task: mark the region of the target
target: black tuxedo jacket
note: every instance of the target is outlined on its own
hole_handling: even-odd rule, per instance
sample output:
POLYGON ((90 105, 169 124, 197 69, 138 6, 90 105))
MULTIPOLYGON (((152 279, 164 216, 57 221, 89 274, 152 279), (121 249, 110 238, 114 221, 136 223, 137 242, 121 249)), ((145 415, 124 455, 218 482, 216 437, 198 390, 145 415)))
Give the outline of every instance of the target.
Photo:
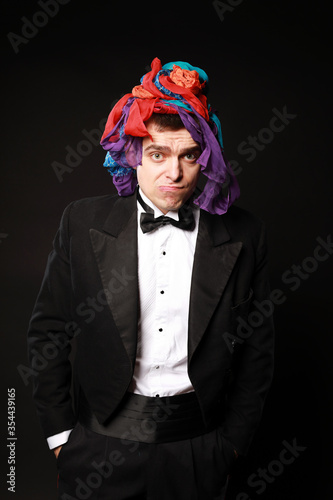
MULTIPOLYGON (((103 423, 110 417, 121 401, 132 379, 136 353, 138 313, 137 230, 136 195, 123 198, 111 195, 75 201, 66 208, 50 254, 43 282, 31 319, 28 336, 29 355, 34 375, 34 396, 42 426, 46 437, 70 428, 75 424, 76 418, 71 398, 71 364, 68 358, 71 346, 71 338, 75 336, 77 347, 74 366, 74 386, 82 390, 98 420, 103 423)), ((204 418, 209 425, 210 417, 223 401, 224 407, 221 428, 223 434, 240 454, 245 454, 260 420, 265 397, 271 383, 273 368, 273 333, 272 318, 256 312, 256 327, 247 322, 247 317, 269 294, 265 238, 263 224, 249 213, 237 207, 231 207, 226 214, 219 216, 201 211, 192 275, 188 332, 188 373, 198 398, 204 418)))

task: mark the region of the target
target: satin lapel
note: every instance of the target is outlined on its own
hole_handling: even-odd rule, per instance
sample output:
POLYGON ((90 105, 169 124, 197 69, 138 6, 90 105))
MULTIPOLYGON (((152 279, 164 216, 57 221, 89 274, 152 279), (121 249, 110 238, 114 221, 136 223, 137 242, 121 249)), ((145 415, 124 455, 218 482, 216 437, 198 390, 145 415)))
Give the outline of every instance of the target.
POLYGON ((242 242, 227 243, 230 238, 229 234, 219 216, 213 216, 201 210, 197 242, 193 266, 190 301, 189 320, 189 337, 188 346, 189 362, 204 333, 225 288, 242 247, 242 242))
POLYGON ((125 198, 119 198, 115 204, 103 227, 103 232, 90 228, 90 236, 105 294, 114 320, 125 348, 132 363, 134 362, 136 351, 138 315, 138 281, 137 258, 137 223, 136 196, 125 198))

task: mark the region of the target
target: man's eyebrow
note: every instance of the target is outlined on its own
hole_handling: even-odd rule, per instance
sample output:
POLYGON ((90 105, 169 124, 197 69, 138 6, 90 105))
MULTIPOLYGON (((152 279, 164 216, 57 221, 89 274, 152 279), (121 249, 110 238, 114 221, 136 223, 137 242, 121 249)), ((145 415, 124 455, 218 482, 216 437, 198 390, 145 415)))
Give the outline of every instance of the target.
POLYGON ((144 147, 144 152, 148 152, 152 150, 156 151, 165 152, 169 152, 172 150, 167 146, 161 145, 154 143, 151 144, 145 148, 144 147))
MULTIPOLYGON (((171 149, 167 146, 156 144, 153 143, 143 149, 145 153, 154 150, 152 151, 157 151, 161 152, 170 153, 171 149)), ((180 152, 180 155, 195 153, 200 153, 201 149, 199 145, 198 145, 182 149, 180 152)))
POLYGON ((197 146, 191 146, 193 147, 185 148, 182 152, 181 150, 181 154, 199 153, 201 153, 201 149, 199 145, 195 145, 197 146))

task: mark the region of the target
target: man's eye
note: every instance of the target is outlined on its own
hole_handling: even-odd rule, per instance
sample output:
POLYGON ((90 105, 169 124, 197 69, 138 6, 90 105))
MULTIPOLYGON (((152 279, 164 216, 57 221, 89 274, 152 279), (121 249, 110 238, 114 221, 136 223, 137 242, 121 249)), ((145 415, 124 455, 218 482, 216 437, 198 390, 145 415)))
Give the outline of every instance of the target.
POLYGON ((192 161, 196 160, 197 158, 195 154, 189 153, 190 154, 186 154, 185 157, 187 160, 192 161))
POLYGON ((162 154, 160 153, 154 153, 150 156, 155 160, 161 160, 162 158, 162 154))

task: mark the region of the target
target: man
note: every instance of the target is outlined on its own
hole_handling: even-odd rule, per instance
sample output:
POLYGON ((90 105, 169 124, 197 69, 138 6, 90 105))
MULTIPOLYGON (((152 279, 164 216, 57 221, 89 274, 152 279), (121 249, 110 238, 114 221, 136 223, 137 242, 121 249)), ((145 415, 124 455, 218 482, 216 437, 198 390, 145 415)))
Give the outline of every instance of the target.
POLYGON ((156 57, 141 83, 119 101, 110 114, 101 143, 108 152, 105 162, 120 196, 103 196, 73 202, 64 212, 30 324, 28 340, 32 367, 36 369, 34 396, 44 433, 57 458, 60 499, 171 499, 222 500, 225 496, 228 474, 237 456, 246 454, 260 419, 273 371, 273 320, 255 309, 269 294, 264 228, 261 222, 244 210, 231 206, 239 193, 237 183, 223 156, 220 122, 207 103, 205 91, 209 79, 204 71, 181 61, 162 66, 156 57), (71 397, 70 341, 74 336, 77 342, 74 370, 74 406, 71 397), (38 357, 49 351, 47 366, 37 370, 38 357), (196 189, 200 173, 207 177, 203 192, 196 189), (247 317, 255 310, 257 320, 248 324, 247 317))

